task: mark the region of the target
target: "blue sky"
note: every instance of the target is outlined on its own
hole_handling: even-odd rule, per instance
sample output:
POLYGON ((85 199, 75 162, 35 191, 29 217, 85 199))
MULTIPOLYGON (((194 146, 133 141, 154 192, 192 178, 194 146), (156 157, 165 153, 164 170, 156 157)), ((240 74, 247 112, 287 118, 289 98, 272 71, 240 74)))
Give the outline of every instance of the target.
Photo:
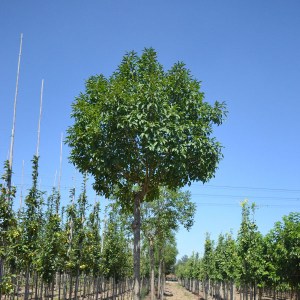
MULTIPOLYGON (((22 161, 25 161, 24 191, 29 186, 31 166, 30 161, 35 154, 41 80, 45 79, 43 115, 41 128, 40 165, 40 187, 46 191, 53 185, 55 174, 59 167, 60 136, 72 122, 70 116, 72 100, 84 89, 84 82, 89 76, 101 73, 108 76, 116 69, 126 51, 135 50, 140 54, 144 47, 154 47, 158 53, 159 60, 167 70, 176 61, 184 61, 194 77, 202 81, 202 89, 208 102, 219 100, 227 103, 229 113, 226 122, 215 130, 215 135, 224 147, 224 156, 214 179, 207 184, 196 183, 191 187, 192 199, 198 206, 194 228, 188 233, 181 229, 177 237, 179 256, 202 250, 206 231, 210 232, 213 239, 217 239, 219 233, 232 230, 235 235, 238 230, 241 216, 240 202, 246 198, 257 203, 259 207, 255 216, 260 230, 265 233, 284 215, 300 209, 300 117, 300 83, 300 2, 290 0, 216 1, 200 0, 194 1, 162 0, 68 1, 14 1, 2 0, 0 6, 0 163, 7 158, 10 140, 20 33, 24 33, 19 88, 14 155, 14 183, 19 187, 22 181, 22 161)), ((80 187, 80 177, 68 162, 68 148, 63 146, 62 192, 67 196, 69 188, 75 184, 80 187)), ((96 197, 91 190, 91 202, 96 197)))

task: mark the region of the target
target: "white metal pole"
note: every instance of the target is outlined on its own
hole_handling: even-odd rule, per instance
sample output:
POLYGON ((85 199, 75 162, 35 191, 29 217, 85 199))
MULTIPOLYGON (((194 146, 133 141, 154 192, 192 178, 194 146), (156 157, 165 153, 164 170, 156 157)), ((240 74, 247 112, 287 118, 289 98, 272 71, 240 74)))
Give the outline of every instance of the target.
MULTIPOLYGON (((19 80, 20 68, 21 59, 22 49, 22 45, 23 35, 21 32, 20 41, 20 47, 18 61, 17 76, 16 81, 16 85, 14 101, 13 120, 11 138, 10 151, 9 158, 9 162, 10 174, 12 174, 13 156, 14 140, 15 132, 16 112, 17 103, 18 89, 19 80)), ((11 187, 11 175, 9 179, 8 185, 9 191, 11 187)))
POLYGON ((39 152, 40 136, 40 129, 42 113, 43 96, 44 80, 43 78, 41 85, 40 100, 40 109, 39 114, 38 129, 37 146, 36 153, 37 158, 39 156, 39 152))
POLYGON ((22 162, 22 173, 21 184, 20 199, 20 210, 22 209, 23 199, 23 192, 24 176, 24 159, 22 162))
POLYGON ((59 172, 58 185, 58 192, 60 192, 61 183, 62 167, 62 153, 63 137, 63 133, 61 133, 61 137, 60 152, 60 168, 59 172))

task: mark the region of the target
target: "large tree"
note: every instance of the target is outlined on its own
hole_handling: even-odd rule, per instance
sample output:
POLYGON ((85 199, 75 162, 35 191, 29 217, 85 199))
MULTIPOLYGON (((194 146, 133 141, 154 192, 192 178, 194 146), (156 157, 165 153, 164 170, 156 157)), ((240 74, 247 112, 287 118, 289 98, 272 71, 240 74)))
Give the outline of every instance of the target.
POLYGON ((86 90, 75 99, 72 108, 72 116, 75 122, 68 130, 67 142, 71 149, 70 159, 82 173, 88 172, 93 175, 95 180, 94 187, 97 192, 109 198, 115 194, 124 206, 133 211, 135 219, 133 224, 134 236, 134 259, 135 299, 139 299, 140 281, 139 277, 140 267, 140 203, 157 198, 159 193, 159 186, 166 186, 172 189, 182 187, 194 181, 206 182, 213 177, 219 161, 222 156, 221 151, 222 147, 212 136, 214 124, 220 125, 224 119, 225 111, 224 103, 215 102, 214 106, 204 101, 204 95, 200 90, 200 82, 191 76, 190 72, 181 61, 173 65, 170 70, 164 71, 163 66, 158 62, 156 53, 154 49, 150 48, 144 50, 141 56, 134 52, 127 53, 113 75, 107 78, 103 74, 90 77, 86 83, 86 90))

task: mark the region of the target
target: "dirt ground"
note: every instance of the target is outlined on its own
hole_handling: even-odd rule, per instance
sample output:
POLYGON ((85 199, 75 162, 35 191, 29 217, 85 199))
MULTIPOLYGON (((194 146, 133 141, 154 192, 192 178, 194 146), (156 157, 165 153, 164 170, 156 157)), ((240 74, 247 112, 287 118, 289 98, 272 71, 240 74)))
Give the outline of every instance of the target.
MULTIPOLYGON (((166 300, 198 300, 199 298, 190 292, 185 289, 185 288, 178 284, 178 282, 173 282, 169 281, 171 282, 166 282, 166 285, 165 290, 166 294, 172 294, 172 296, 164 296, 166 300)), ((149 300, 150 298, 150 296, 149 296, 144 300, 149 300)))

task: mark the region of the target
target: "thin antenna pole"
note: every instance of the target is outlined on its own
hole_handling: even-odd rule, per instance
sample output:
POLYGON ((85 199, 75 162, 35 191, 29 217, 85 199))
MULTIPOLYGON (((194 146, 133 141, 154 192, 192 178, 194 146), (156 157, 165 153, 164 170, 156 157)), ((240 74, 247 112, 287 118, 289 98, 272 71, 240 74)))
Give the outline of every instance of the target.
POLYGON ((106 238, 107 221, 106 214, 105 212, 104 217, 104 227, 102 231, 102 235, 101 246, 101 252, 103 251, 104 245, 104 241, 106 238))
POLYGON ((73 205, 75 201, 76 189, 76 176, 77 174, 76 169, 73 178, 72 176, 73 184, 73 192, 72 201, 71 199, 72 205, 73 205))
POLYGON ((63 133, 61 133, 61 137, 60 152, 60 168, 58 182, 58 192, 60 192, 61 179, 62 171, 62 153, 63 137, 63 133))
POLYGON ((43 96, 44 80, 43 78, 42 80, 41 86, 40 99, 40 109, 39 114, 38 129, 37 146, 36 153, 37 158, 39 156, 39 152, 40 136, 40 129, 42 113, 43 96))
POLYGON ((23 197, 23 192, 24 176, 24 159, 22 162, 22 173, 21 184, 20 199, 20 210, 22 209, 23 197))
POLYGON ((53 187, 57 186, 56 185, 57 171, 56 169, 54 177, 54 182, 53 187))
MULTIPOLYGON (((16 81, 16 85, 14 101, 13 121, 11 138, 10 151, 9 162, 10 174, 12 174, 13 157, 14 139, 15 131, 16 111, 17 102, 18 90, 19 79, 20 69, 21 58, 22 50, 22 45, 23 35, 21 32, 20 41, 20 47, 18 61, 17 76, 16 81)), ((11 176, 9 176, 8 184, 8 188, 10 191, 11 187, 11 176)))

